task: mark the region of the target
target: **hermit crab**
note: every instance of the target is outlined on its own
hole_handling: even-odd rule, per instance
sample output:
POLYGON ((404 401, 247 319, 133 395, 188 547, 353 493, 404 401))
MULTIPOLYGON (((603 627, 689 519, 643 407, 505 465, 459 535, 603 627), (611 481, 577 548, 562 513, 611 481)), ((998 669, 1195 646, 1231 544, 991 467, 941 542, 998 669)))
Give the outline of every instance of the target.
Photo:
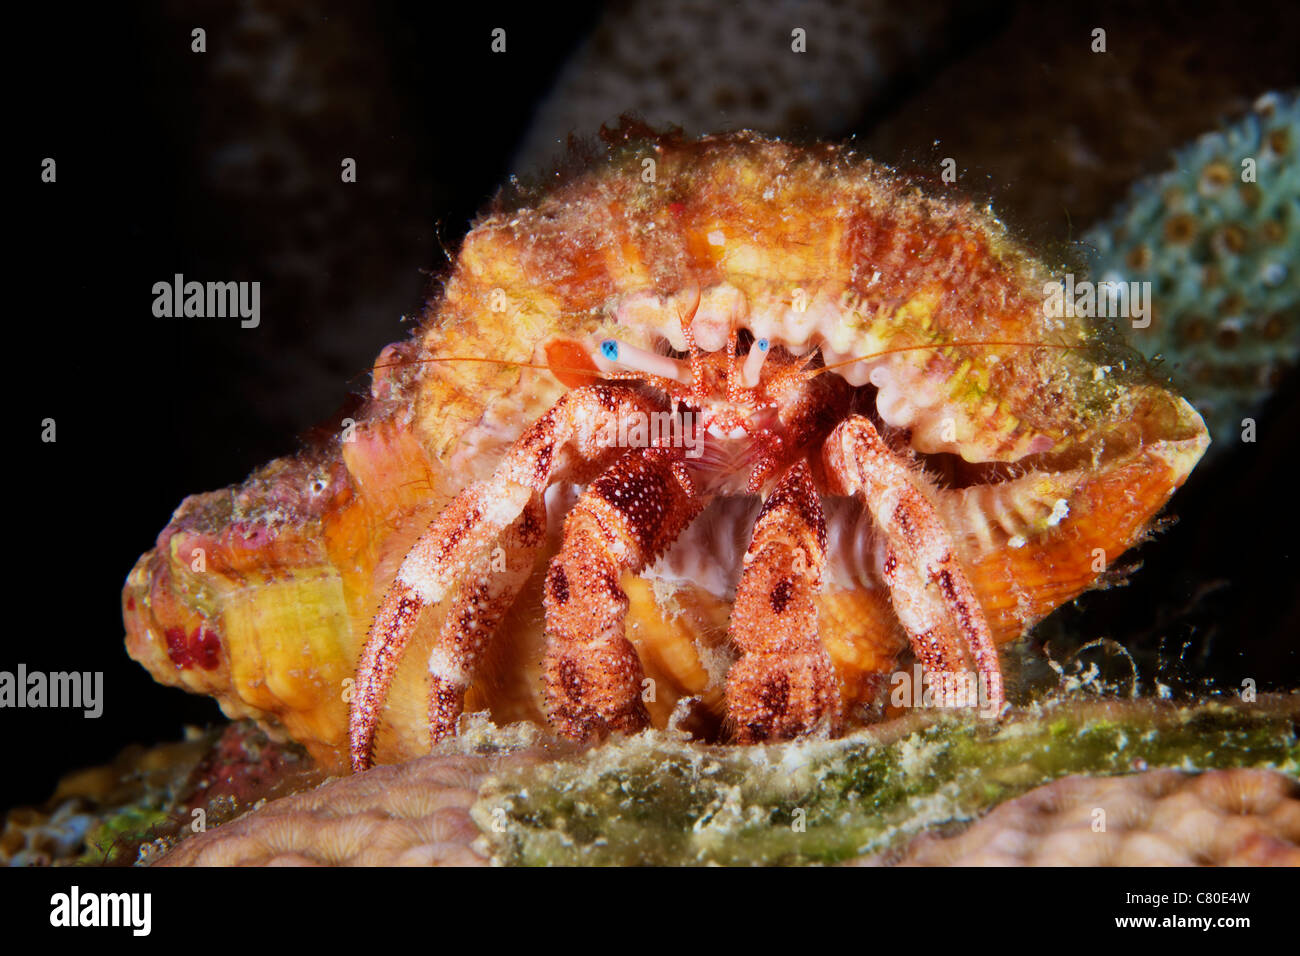
POLYGON ((719 738, 752 743, 838 732, 879 712, 888 678, 908 645, 948 706, 977 702, 996 715, 1006 700, 997 648, 1087 589, 1141 537, 1209 444, 1200 416, 1109 341, 1103 324, 1058 307, 1063 278, 1021 248, 986 208, 928 191, 840 145, 798 146, 745 133, 691 140, 623 124, 587 168, 561 176, 545 190, 505 192, 475 224, 416 335, 380 354, 367 404, 328 441, 263 467, 241 486, 188 498, 129 576, 123 596, 128 651, 161 681, 216 696, 230 716, 255 716, 334 766, 404 759, 457 732, 462 713, 486 709, 497 722, 531 719, 575 740, 693 721, 719 738))

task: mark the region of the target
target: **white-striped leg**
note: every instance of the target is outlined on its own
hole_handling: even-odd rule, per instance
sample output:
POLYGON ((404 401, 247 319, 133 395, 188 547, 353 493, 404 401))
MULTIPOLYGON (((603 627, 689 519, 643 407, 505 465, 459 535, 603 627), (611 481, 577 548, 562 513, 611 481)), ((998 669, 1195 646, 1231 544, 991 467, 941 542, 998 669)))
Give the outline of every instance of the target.
POLYGON ((946 706, 983 705, 998 713, 1006 702, 998 656, 987 621, 967 577, 957 559, 952 540, 925 491, 920 478, 887 447, 869 419, 855 415, 837 426, 825 443, 823 455, 829 481, 845 494, 860 494, 884 540, 880 566, 897 614, 921 663, 937 687, 940 703, 946 706), (982 700, 972 700, 968 689, 981 690, 982 700))
POLYGON ((403 561, 378 610, 359 661, 350 716, 350 747, 353 770, 364 770, 372 763, 374 738, 383 704, 403 653, 420 620, 422 610, 442 602, 475 561, 557 478, 572 477, 579 481, 609 465, 621 452, 610 439, 611 429, 629 415, 648 415, 660 409, 649 399, 626 387, 598 385, 568 391, 552 408, 519 437, 491 477, 465 489, 430 524, 403 561))

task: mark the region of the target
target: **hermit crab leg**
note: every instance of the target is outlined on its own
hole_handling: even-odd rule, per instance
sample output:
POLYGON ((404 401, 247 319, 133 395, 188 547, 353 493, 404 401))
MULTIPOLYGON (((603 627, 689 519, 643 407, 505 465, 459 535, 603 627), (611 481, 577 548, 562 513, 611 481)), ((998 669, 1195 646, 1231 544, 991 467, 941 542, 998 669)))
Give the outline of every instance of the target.
POLYGON ((974 684, 963 685, 962 678, 975 675, 984 686, 980 706, 999 713, 1005 702, 1001 670, 989 626, 968 579, 957 560, 953 542, 917 476, 885 444, 868 418, 853 415, 835 428, 823 447, 828 481, 847 494, 861 494, 884 541, 881 570, 899 618, 922 665, 939 685, 938 701, 945 706, 973 705, 974 684), (968 653, 977 674, 964 670, 968 653))
POLYGON ((531 573, 546 535, 546 511, 543 495, 535 494, 517 519, 501 536, 497 548, 477 561, 473 569, 461 583, 429 656, 428 665, 430 676, 429 713, 430 736, 433 742, 455 734, 464 703, 464 696, 492 637, 531 573))
POLYGON ((416 628, 422 611, 441 602, 478 556, 494 542, 553 481, 572 472, 578 480, 604 467, 620 453, 611 439, 611 429, 627 416, 649 414, 658 409, 649 399, 628 388, 602 385, 577 388, 567 393, 519 437, 492 476, 465 489, 430 524, 403 561, 376 614, 358 664, 350 716, 350 747, 352 767, 358 771, 369 768, 380 711, 404 650, 416 628))
POLYGON ((741 655, 729 672, 727 686, 727 712, 738 742, 749 743, 800 736, 821 728, 834 734, 841 720, 841 692, 833 664, 819 638, 816 597, 821 588, 826 561, 826 524, 808 463, 801 459, 784 474, 761 508, 747 551, 731 616, 730 637, 741 655))
POLYGON ((635 732, 649 723, 642 697, 643 670, 635 650, 624 634, 625 617, 629 602, 619 580, 623 572, 638 572, 665 550, 698 513, 702 502, 687 471, 682 449, 653 447, 629 452, 586 489, 565 522, 562 548, 550 566, 544 592, 547 646, 545 664, 545 704, 548 716, 558 732, 576 741, 598 738, 612 731, 635 732))

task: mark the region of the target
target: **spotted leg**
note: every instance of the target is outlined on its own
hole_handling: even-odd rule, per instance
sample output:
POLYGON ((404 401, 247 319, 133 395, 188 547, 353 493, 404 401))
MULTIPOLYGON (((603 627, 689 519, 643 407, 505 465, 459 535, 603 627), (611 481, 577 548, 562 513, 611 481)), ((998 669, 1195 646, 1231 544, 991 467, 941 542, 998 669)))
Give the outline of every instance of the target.
POLYGON ((531 573, 546 536, 546 511, 543 495, 535 494, 515 521, 501 536, 496 547, 478 558, 460 583, 427 661, 430 677, 429 714, 430 737, 433 742, 455 734, 467 691, 492 637, 531 573))
POLYGON ((634 732, 648 725, 648 715, 641 696, 643 673, 640 661, 624 630, 628 599, 619 579, 624 572, 638 572, 665 550, 698 512, 702 502, 686 469, 681 448, 648 448, 629 452, 587 488, 565 522, 562 548, 550 566, 544 594, 546 622, 545 703, 548 716, 558 732, 576 741, 599 738, 612 731, 634 732))
MULTIPOLYGON (((610 427, 627 416, 651 413, 659 409, 648 399, 628 388, 601 385, 572 389, 519 437, 491 477, 466 488, 434 519, 404 559, 373 620, 358 666, 350 715, 350 747, 353 770, 364 770, 372 764, 374 739, 382 707, 401 657, 425 610, 443 601, 483 554, 532 507, 552 482, 565 477, 580 481, 605 468, 621 453, 610 439, 610 427)), ((462 682, 471 671, 479 645, 447 637, 434 648, 441 677, 462 682)), ((492 584, 491 604, 508 606, 522 578, 513 575, 492 584)), ((434 692, 442 697, 453 692, 450 688, 435 681, 434 692)), ((468 610, 468 597, 452 610, 451 618, 468 610)), ((521 539, 530 537, 527 526, 516 526, 515 535, 521 539)), ((432 702, 431 712, 436 706, 446 720, 451 711, 432 702)))
POLYGON ((854 415, 837 426, 824 445, 824 461, 831 490, 861 495, 882 537, 880 568, 899 619, 923 668, 930 674, 933 688, 937 683, 937 701, 944 706, 980 705, 983 712, 1000 713, 1005 701, 1000 663, 987 621, 967 577, 957 559, 952 540, 925 491, 924 481, 883 442, 869 418, 854 415), (976 701, 975 693, 981 690, 970 677, 982 682, 982 694, 976 701))
POLYGON ((730 637, 741 656, 730 669, 727 684, 727 712, 736 738, 741 744, 792 738, 820 730, 835 733, 841 720, 841 693, 833 664, 818 635, 818 615, 815 600, 821 588, 826 560, 826 524, 808 462, 800 460, 783 475, 761 509, 747 550, 731 616, 730 637))

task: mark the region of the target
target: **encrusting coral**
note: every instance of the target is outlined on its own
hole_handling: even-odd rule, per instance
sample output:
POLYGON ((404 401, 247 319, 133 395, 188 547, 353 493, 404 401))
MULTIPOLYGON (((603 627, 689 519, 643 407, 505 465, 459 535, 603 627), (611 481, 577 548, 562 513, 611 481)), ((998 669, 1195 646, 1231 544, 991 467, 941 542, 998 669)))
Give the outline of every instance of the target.
POLYGON ((350 776, 319 789, 279 800, 256 812, 208 833, 191 838, 160 860, 162 866, 291 865, 485 865, 488 857, 472 848, 480 833, 469 814, 482 781, 502 760, 474 754, 431 757, 378 768, 366 774, 350 776))
MULTIPOLYGON (((742 747, 701 746, 671 732, 651 731, 584 750, 549 743, 524 723, 510 731, 476 718, 467 734, 441 744, 436 754, 330 782, 313 791, 279 800, 208 833, 193 836, 162 859, 169 864, 524 864, 704 864, 833 863, 871 857, 891 863, 927 828, 968 822, 1007 800, 1070 774, 1097 774, 1097 781, 1071 782, 1023 806, 1096 782, 1100 792, 1119 794, 1108 806, 1109 841, 1097 842, 1098 859, 1136 859, 1137 849, 1112 847, 1140 818, 1162 835, 1167 855, 1198 863, 1252 855, 1257 862, 1285 861, 1294 837, 1293 779, 1300 766, 1295 730, 1300 701, 1269 696, 1252 705, 1213 703, 1183 707, 1146 701, 1075 701, 1018 712, 996 727, 919 711, 837 740, 742 747), (1229 769, 1238 775, 1193 777, 1188 785, 1142 773, 1155 767, 1189 771, 1229 769), (1237 829, 1207 835, 1207 812, 1237 829), (1134 811, 1132 793, 1164 803, 1134 811), (1235 768, 1274 769, 1274 776, 1241 775, 1235 768)), ((1017 852, 1038 862, 1067 862, 1080 852, 1057 834, 1075 819, 1064 814, 1059 821, 1018 839, 1017 852)), ((1018 809, 996 819, 994 827, 1013 827, 1018 809)))
POLYGON ((482 786, 491 775, 508 769, 522 771, 538 762, 571 754, 570 745, 543 740, 530 724, 501 728, 471 716, 461 737, 444 743, 434 755, 334 780, 315 789, 276 800, 214 830, 191 837, 155 862, 165 866, 300 865, 473 866, 489 862, 489 852, 470 813, 482 786))
POLYGON ((1001 804, 959 835, 924 834, 900 850, 854 861, 854 865, 989 866, 1026 865, 1075 866, 1300 866, 1300 783, 1287 775, 1268 770, 1232 769, 1193 774, 1167 769, 1110 778, 1066 777, 1001 804))

